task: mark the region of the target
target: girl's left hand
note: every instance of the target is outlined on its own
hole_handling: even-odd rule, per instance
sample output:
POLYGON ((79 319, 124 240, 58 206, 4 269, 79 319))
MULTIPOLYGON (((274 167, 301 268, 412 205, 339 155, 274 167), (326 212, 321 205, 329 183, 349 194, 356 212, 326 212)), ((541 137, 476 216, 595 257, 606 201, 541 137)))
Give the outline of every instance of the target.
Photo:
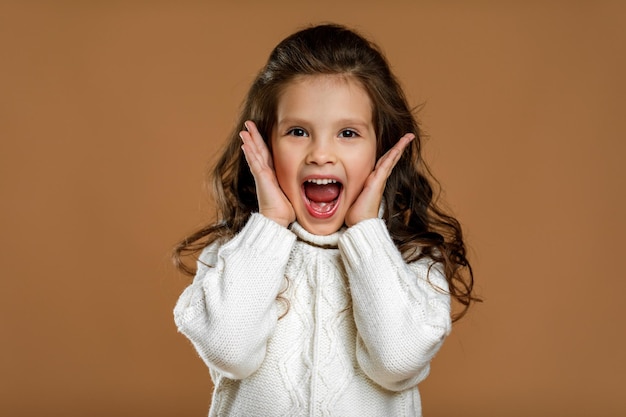
POLYGON ((363 189, 355 201, 346 214, 345 220, 345 224, 350 227, 359 222, 368 219, 377 218, 386 182, 404 150, 415 137, 413 133, 407 133, 388 151, 378 160, 372 172, 365 181, 363 189))

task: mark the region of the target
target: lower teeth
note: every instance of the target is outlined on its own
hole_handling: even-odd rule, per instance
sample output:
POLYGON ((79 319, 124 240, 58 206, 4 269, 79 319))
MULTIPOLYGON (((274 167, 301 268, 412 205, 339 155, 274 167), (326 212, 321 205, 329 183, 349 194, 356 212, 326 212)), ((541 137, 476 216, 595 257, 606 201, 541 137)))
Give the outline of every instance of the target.
POLYGON ((316 211, 320 213, 327 213, 332 210, 334 206, 334 202, 315 202, 311 201, 310 203, 312 208, 316 211))

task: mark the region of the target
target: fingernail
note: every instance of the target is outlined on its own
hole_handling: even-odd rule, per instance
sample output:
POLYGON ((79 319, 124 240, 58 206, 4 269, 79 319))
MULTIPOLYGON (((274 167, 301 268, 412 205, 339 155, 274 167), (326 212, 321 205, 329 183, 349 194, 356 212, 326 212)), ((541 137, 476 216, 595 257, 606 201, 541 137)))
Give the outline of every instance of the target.
POLYGON ((244 121, 244 126, 247 131, 249 131, 249 128, 247 122, 248 124, 247 120, 245 123, 244 121))

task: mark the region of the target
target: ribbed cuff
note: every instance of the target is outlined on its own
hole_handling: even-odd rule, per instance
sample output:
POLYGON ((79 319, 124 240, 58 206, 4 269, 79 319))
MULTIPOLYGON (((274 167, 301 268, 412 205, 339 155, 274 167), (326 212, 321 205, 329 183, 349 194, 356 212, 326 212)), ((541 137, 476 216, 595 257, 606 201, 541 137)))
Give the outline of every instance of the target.
POLYGON ((372 253, 381 250, 381 248, 389 248, 396 249, 390 237, 384 221, 376 218, 362 221, 347 229, 341 237, 339 241, 339 247, 343 254, 345 260, 352 265, 357 266, 365 259, 370 258, 372 253))
POLYGON ((237 236, 225 245, 244 245, 269 258, 276 259, 286 260, 296 239, 295 234, 288 229, 269 219, 259 213, 253 213, 250 217, 247 223, 242 229, 237 236))

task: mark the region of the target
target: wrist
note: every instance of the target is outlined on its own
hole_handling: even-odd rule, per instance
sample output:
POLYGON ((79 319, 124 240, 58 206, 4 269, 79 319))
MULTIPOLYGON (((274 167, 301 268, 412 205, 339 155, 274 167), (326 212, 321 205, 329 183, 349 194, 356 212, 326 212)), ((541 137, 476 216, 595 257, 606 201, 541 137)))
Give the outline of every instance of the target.
POLYGON ((283 216, 276 215, 276 214, 266 210, 260 210, 259 213, 269 220, 273 221, 274 222, 283 227, 287 228, 293 221, 288 219, 283 216))

